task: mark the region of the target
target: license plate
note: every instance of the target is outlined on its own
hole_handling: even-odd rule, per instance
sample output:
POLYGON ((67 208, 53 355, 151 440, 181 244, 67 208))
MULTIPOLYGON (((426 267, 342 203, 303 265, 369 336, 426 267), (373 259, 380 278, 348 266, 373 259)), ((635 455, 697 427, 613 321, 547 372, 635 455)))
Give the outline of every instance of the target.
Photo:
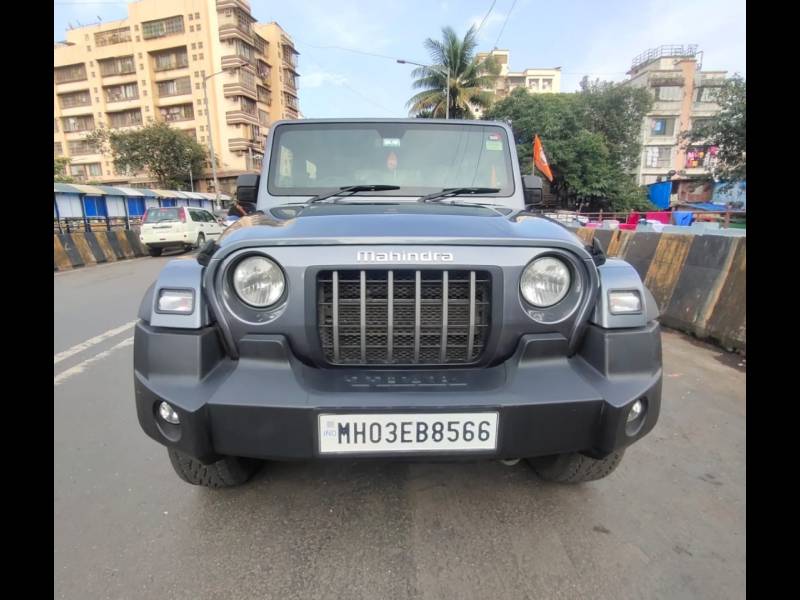
POLYGON ((498 412, 478 412, 474 413, 407 413, 389 414, 385 413, 371 414, 322 414, 318 416, 320 454, 347 453, 428 452, 448 452, 494 450, 497 446, 498 412))

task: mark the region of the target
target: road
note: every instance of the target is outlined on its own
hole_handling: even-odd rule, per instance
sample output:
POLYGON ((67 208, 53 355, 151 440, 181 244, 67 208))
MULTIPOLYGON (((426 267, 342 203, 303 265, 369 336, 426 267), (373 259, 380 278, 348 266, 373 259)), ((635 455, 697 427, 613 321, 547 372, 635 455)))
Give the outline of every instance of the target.
POLYGON ((147 258, 55 274, 54 373, 54 597, 68 599, 227 599, 576 598, 745 598, 745 375, 740 359, 673 332, 663 332, 665 374, 662 416, 654 431, 630 449, 618 470, 605 480, 581 486, 560 486, 541 482, 522 462, 511 467, 495 462, 453 463, 348 462, 267 464, 247 486, 217 492, 184 484, 172 471, 164 449, 140 431, 133 405, 131 324, 145 289, 171 257, 147 258))

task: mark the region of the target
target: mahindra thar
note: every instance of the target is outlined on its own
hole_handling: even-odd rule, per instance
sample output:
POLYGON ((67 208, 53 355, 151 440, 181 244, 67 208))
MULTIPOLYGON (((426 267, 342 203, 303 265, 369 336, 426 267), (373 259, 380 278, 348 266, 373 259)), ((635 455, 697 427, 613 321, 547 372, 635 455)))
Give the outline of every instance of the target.
POLYGON ((192 258, 169 261, 142 300, 135 332, 134 369, 136 410, 144 432, 166 447, 174 471, 187 482, 217 488, 245 483, 263 460, 378 458, 526 460, 544 480, 579 483, 604 477, 617 467, 627 447, 649 432, 658 420, 662 381, 662 358, 657 305, 635 270, 623 260, 607 259, 598 243, 587 246, 566 227, 533 213, 525 203, 542 183, 538 177, 521 175, 511 128, 504 124, 486 121, 388 119, 278 121, 269 132, 262 175, 242 175, 237 182, 239 202, 256 202, 256 212, 237 221, 192 258))

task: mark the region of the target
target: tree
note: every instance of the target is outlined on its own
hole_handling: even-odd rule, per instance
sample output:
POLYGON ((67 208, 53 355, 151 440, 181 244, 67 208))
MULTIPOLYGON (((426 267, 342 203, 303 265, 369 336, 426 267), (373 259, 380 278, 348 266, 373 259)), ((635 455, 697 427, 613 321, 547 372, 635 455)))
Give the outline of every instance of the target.
POLYGON ((514 90, 508 97, 497 103, 487 112, 484 118, 509 122, 514 133, 522 172, 530 173, 532 169, 532 144, 536 133, 542 139, 554 179, 551 186, 563 207, 623 210, 650 207, 644 190, 636 184, 630 172, 639 159, 641 149, 639 139, 642 119, 651 106, 652 99, 647 91, 599 81, 590 84, 585 77, 581 92, 570 94, 530 94, 522 89, 514 90))
POLYGON ((116 170, 120 172, 138 172, 144 170, 157 179, 160 186, 166 189, 173 189, 188 181, 189 168, 195 178, 201 173, 207 156, 206 150, 191 136, 162 122, 156 122, 131 131, 116 131, 104 129, 95 130, 86 139, 98 144, 104 153, 111 153, 116 170))
POLYGON ((70 162, 70 159, 66 157, 54 157, 54 182, 69 183, 75 181, 72 177, 68 175, 66 169, 70 162))
POLYGON ((434 63, 431 67, 418 67, 411 72, 416 79, 413 83, 413 88, 424 90, 412 96, 407 103, 411 115, 431 113, 436 118, 444 118, 447 113, 447 85, 449 68, 450 118, 469 119, 474 118, 473 107, 488 108, 492 103, 492 94, 482 89, 493 86, 495 77, 499 74, 499 66, 492 57, 478 62, 475 56, 477 44, 477 34, 473 25, 461 40, 451 27, 443 27, 441 41, 429 38, 423 43, 434 63))
POLYGON ((727 182, 724 188, 729 187, 735 182, 746 180, 746 81, 736 73, 721 86, 716 101, 720 107, 720 112, 705 122, 699 124, 681 135, 681 140, 684 147, 700 142, 704 145, 718 146, 717 163, 714 169, 715 178, 727 182))

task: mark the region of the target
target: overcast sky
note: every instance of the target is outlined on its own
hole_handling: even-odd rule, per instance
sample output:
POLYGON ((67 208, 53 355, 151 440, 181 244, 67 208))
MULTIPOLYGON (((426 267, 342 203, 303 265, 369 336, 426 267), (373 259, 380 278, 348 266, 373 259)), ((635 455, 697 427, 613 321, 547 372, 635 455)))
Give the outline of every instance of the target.
MULTIPOLYGON (((306 117, 407 117, 406 101, 413 93, 409 66, 394 63, 394 57, 423 62, 429 60, 422 44, 427 37, 439 38, 441 27, 450 25, 462 36, 471 23, 481 23, 492 5, 492 0, 299 0, 277 2, 273 0, 249 0, 254 16, 261 22, 277 21, 294 39, 300 54, 300 109, 306 117), (383 55, 388 58, 373 56, 359 52, 383 55)), ((496 0, 479 34, 480 50, 509 49, 511 71, 534 67, 562 67, 562 92, 575 91, 583 75, 616 81, 623 80, 634 56, 650 48, 665 44, 698 44, 703 53, 703 70, 725 70, 745 75, 746 39, 745 0, 697 0, 682 2, 675 0, 568 0, 543 2, 539 0, 496 0)), ((126 1, 63 0, 54 2, 54 41, 62 40, 69 23, 74 26, 126 18, 126 1)))

